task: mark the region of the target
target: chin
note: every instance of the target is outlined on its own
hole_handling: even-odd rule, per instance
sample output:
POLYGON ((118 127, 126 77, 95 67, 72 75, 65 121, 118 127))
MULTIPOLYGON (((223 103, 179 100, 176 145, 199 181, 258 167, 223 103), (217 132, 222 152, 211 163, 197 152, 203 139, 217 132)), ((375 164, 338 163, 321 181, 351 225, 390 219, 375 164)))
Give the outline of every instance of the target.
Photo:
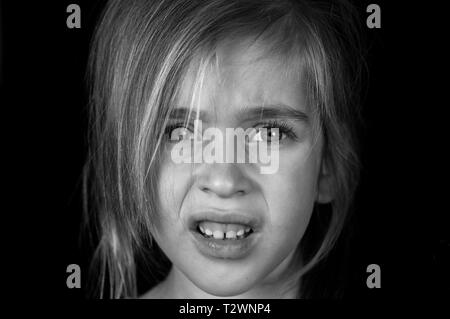
POLYGON ((201 289, 205 292, 212 295, 219 297, 231 297, 239 295, 244 293, 251 289, 255 285, 256 280, 251 280, 247 277, 240 275, 239 278, 229 278, 225 281, 210 277, 204 277, 194 283, 201 289))

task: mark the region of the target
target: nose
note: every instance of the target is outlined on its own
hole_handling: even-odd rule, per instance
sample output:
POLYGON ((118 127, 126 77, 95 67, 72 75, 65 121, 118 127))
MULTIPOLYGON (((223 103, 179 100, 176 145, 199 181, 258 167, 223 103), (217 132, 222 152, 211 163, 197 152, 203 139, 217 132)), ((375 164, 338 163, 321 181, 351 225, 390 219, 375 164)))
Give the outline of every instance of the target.
POLYGON ((212 164, 207 164, 203 165, 198 173, 197 180, 198 186, 201 191, 206 193, 215 194, 216 196, 224 198, 245 195, 251 192, 252 184, 250 180, 246 177, 239 166, 241 164, 217 163, 212 164))

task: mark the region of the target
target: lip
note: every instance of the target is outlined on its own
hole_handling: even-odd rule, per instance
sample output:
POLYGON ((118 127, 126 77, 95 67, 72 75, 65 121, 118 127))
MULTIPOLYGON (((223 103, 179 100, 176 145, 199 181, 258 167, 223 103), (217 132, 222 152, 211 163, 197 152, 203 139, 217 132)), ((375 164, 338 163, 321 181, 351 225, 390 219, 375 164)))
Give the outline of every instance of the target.
POLYGON ((242 259, 249 255, 258 242, 261 234, 260 231, 262 225, 262 221, 258 216, 254 215, 243 214, 235 212, 204 211, 190 216, 188 220, 188 226, 194 243, 201 254, 209 258, 232 259, 242 259), (245 238, 233 240, 228 240, 209 238, 205 237, 197 231, 197 224, 202 221, 208 221, 220 223, 228 223, 241 224, 252 228, 253 232, 245 238))

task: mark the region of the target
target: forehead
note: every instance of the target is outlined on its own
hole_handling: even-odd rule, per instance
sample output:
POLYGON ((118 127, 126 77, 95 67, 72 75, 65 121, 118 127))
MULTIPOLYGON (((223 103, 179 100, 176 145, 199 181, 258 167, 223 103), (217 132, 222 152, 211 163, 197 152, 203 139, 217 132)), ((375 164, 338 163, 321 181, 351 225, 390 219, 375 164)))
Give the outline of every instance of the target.
POLYGON ((184 77, 178 97, 178 106, 199 108, 203 111, 213 111, 217 113, 228 113, 245 107, 284 104, 302 111, 307 111, 304 96, 304 84, 302 80, 300 63, 295 63, 293 59, 288 59, 278 55, 269 55, 264 44, 247 41, 228 41, 219 46, 210 59, 198 58, 193 61, 184 77))

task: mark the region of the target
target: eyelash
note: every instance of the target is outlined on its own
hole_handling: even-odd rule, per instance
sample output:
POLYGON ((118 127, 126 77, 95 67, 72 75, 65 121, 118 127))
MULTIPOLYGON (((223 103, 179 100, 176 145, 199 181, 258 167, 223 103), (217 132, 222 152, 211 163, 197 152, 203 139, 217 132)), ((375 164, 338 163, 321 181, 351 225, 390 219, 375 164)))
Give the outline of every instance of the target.
MULTIPOLYGON (((280 134, 284 134, 289 138, 293 140, 297 140, 297 136, 291 126, 286 123, 285 121, 271 120, 266 122, 260 123, 257 125, 261 128, 278 128, 280 134)), ((284 139, 280 139, 281 142, 284 139)))
MULTIPOLYGON (((278 128, 280 134, 285 134, 289 138, 293 140, 298 140, 297 136, 294 131, 290 125, 283 121, 273 120, 268 121, 256 124, 254 127, 259 128, 267 128, 269 129, 274 128, 278 128)), ((178 128, 185 128, 193 132, 194 130, 193 125, 187 125, 183 122, 178 123, 170 124, 166 126, 164 134, 168 137, 170 137, 173 131, 178 128)))
POLYGON ((173 132, 172 131, 178 128, 186 128, 190 130, 191 131, 193 131, 195 129, 191 126, 193 125, 187 125, 184 123, 176 123, 172 124, 168 124, 165 128, 164 133, 165 135, 169 135, 173 132))

